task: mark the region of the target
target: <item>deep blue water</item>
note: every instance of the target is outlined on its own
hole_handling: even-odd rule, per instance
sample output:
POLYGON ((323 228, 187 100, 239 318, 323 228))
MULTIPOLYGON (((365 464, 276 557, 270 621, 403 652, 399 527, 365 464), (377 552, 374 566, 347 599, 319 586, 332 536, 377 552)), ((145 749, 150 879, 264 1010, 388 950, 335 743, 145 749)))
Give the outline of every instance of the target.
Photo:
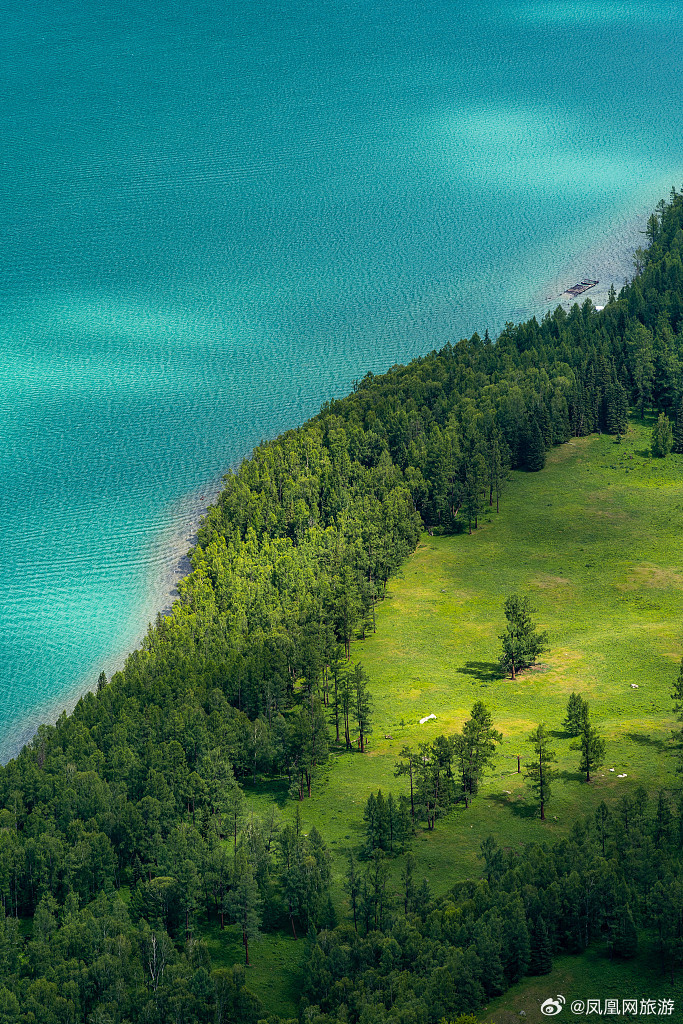
POLYGON ((370 368, 376 372, 465 335, 550 309, 562 289, 589 273, 601 278, 601 293, 631 273, 630 255, 650 207, 683 179, 682 23, 674 3, 415 1, 237 0, 233 3, 63 0, 58 4, 2 2, 0 188, 0 332, 4 357, 0 370, 0 758, 9 757, 42 719, 51 718, 137 642, 147 622, 167 600, 172 570, 221 474, 260 439, 301 421, 370 368))

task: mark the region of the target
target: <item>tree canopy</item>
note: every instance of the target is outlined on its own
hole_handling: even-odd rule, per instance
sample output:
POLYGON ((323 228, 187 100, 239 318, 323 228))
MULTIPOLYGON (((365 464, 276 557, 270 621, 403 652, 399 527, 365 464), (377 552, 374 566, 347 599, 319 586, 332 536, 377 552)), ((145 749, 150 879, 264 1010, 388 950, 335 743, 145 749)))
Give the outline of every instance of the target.
MULTIPOLYGON (((245 952, 259 929, 287 928, 293 937, 331 925, 329 849, 317 830, 279 822, 274 808, 261 816, 245 814, 242 786, 276 779, 301 811, 338 741, 340 757, 363 757, 372 725, 372 686, 355 657, 402 562, 414 549, 421 531, 468 534, 503 504, 510 470, 540 471, 551 448, 595 431, 623 434, 629 404, 642 417, 652 410, 664 448, 683 451, 683 196, 674 191, 652 220, 639 274, 598 313, 590 301, 503 329, 494 343, 476 333, 379 376, 366 374, 347 397, 327 403, 304 425, 263 444, 225 477, 222 492, 204 519, 174 608, 151 624, 143 642, 110 681, 101 673, 95 689, 53 725, 43 725, 15 759, 0 769, 0 1010, 9 1020, 66 1024, 256 1021, 261 1013, 240 966, 214 968, 200 934, 203 924, 231 922, 242 931, 245 952)), ((680 839, 680 815, 664 799, 648 825, 639 799, 599 818, 595 843, 581 825, 569 853, 530 852, 524 861, 489 847, 484 867, 496 897, 474 917, 471 907, 481 896, 476 880, 444 902, 432 901, 428 886, 404 864, 403 916, 393 911, 386 864, 408 815, 433 829, 452 805, 473 798, 499 739, 485 706, 475 706, 461 733, 403 751, 398 768, 410 783, 410 806, 376 807, 366 829, 368 864, 348 875, 359 939, 342 930, 315 943, 307 992, 325 1021, 373 1004, 428 998, 441 1016, 467 1012, 547 958, 547 950, 578 949, 590 937, 612 928, 614 956, 633 949, 631 921, 656 921, 663 960, 674 973, 680 963, 681 871, 671 847, 680 839), (525 905, 526 889, 555 874, 562 896, 525 905), (647 837, 663 852, 654 863, 647 837)), ((528 599, 513 595, 507 603, 502 663, 513 674, 541 654, 547 639, 534 626, 528 599)), ((586 715, 578 732, 582 769, 589 778, 605 749, 586 715)))
POLYGON ((535 664, 540 653, 547 649, 547 633, 537 631, 531 615, 536 611, 532 607, 529 598, 514 594, 506 599, 504 606, 506 621, 505 631, 500 637, 502 643, 501 666, 510 673, 512 678, 516 678, 516 673, 535 664))

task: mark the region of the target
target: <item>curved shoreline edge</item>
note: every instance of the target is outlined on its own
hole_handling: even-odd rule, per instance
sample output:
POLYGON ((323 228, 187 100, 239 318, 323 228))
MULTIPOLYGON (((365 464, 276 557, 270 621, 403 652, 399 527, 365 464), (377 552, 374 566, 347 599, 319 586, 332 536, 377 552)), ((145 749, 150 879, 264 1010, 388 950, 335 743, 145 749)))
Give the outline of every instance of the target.
MULTIPOLYGON (((17 755, 25 744, 30 742, 40 724, 53 724, 64 710, 70 714, 81 697, 95 689, 98 673, 103 670, 109 679, 123 667, 128 656, 139 647, 147 632, 148 626, 159 615, 168 615, 177 596, 177 584, 193 571, 189 559, 201 523, 221 492, 225 473, 220 478, 204 485, 179 500, 192 506, 192 511, 181 527, 174 526, 162 531, 150 540, 149 548, 170 545, 171 551, 163 560, 163 569, 152 574, 144 607, 134 613, 139 628, 127 632, 126 636, 111 654, 99 660, 55 696, 36 709, 31 721, 11 745, 7 744, 0 758, 0 764, 5 764, 17 755), (210 494, 210 500, 202 505, 198 503, 199 491, 210 494)), ((585 255, 579 258, 590 264, 589 271, 612 263, 622 268, 631 266, 638 236, 643 234, 644 217, 642 212, 624 221, 616 236, 620 243, 607 242, 584 250, 585 255)), ((547 283, 531 297, 524 319, 515 319, 515 326, 534 317, 539 320, 559 306, 566 311, 579 301, 558 295, 549 303, 543 300, 542 291, 551 286, 547 283)), ((613 282, 618 293, 626 280, 619 281, 618 273, 601 277, 600 286, 580 298, 588 299, 597 307, 613 282)), ((559 282, 577 273, 578 260, 573 256, 551 281, 559 282)), ((250 458, 254 449, 245 452, 243 458, 250 458)))
POLYGON ((44 724, 53 725, 64 711, 70 716, 81 697, 96 690, 98 674, 103 670, 109 679, 123 667, 128 656, 141 645, 149 626, 159 615, 168 615, 178 595, 177 587, 180 581, 192 572, 190 558, 202 520, 219 495, 223 485, 223 473, 220 478, 212 480, 179 499, 176 505, 188 506, 186 514, 150 538, 147 551, 159 550, 165 553, 155 565, 151 563, 145 602, 131 611, 129 620, 137 622, 137 628, 127 630, 121 641, 109 655, 94 662, 59 692, 37 706, 30 721, 12 743, 5 743, 0 758, 0 766, 5 765, 19 754, 22 748, 33 739, 38 728, 44 724))

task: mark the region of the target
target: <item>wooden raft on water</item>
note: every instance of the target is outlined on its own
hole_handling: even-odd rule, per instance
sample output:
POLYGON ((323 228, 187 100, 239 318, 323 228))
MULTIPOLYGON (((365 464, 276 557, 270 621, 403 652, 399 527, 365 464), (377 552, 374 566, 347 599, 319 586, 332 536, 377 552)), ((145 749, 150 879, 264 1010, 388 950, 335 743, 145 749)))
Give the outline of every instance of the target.
POLYGON ((574 297, 577 297, 595 286, 600 282, 597 280, 584 279, 578 284, 566 289, 565 293, 574 297))

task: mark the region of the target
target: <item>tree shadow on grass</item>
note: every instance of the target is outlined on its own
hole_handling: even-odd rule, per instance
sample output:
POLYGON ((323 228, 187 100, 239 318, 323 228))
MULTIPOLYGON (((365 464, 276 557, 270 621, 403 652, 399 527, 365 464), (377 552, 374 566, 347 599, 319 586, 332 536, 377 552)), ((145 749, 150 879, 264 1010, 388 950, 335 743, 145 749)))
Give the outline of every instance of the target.
POLYGON ((515 816, 526 819, 530 819, 538 816, 539 812, 538 808, 534 803, 530 804, 525 801, 509 799, 506 795, 500 794, 490 794, 484 799, 496 804, 500 807, 510 810, 515 816))
POLYGON ((249 779, 242 780, 244 788, 248 795, 269 796, 280 810, 286 805, 289 799, 289 785, 286 778, 280 777, 269 779, 258 779, 255 784, 249 779))
POLYGON ((668 740, 657 738, 647 734, 632 732, 626 734, 626 737, 632 741, 641 745, 648 746, 660 752, 670 749, 668 740))
POLYGON ((470 661, 456 670, 458 674, 471 676, 481 682, 492 682, 504 678, 504 675, 498 663, 491 663, 474 661, 470 661))
POLYGON ((585 773, 577 769, 572 771, 568 770, 562 770, 554 773, 554 778, 567 782, 585 782, 585 773))

